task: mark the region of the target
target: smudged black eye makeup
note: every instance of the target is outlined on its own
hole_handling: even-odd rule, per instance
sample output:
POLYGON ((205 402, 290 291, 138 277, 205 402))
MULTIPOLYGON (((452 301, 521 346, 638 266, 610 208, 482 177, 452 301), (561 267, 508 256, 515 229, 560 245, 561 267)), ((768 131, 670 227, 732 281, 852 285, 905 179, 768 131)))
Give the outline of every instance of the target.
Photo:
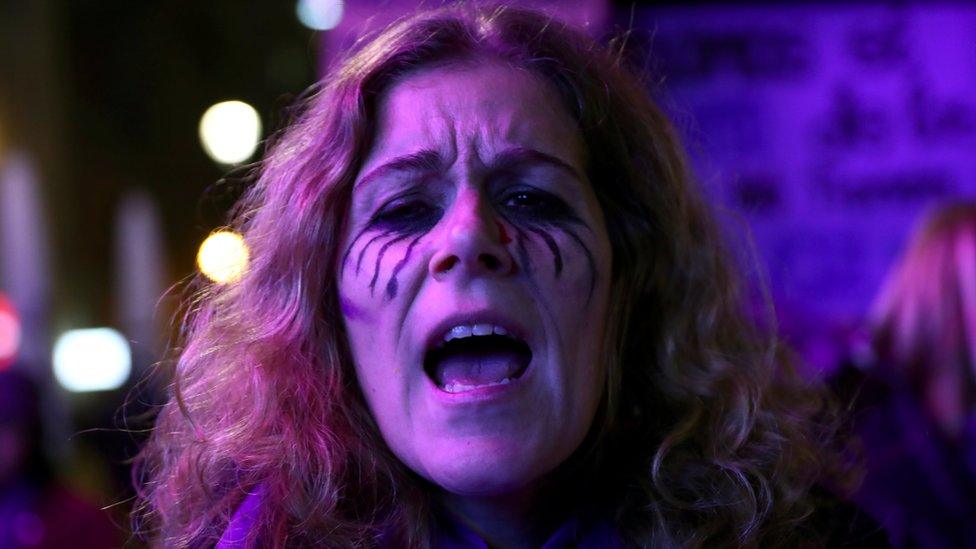
POLYGON ((394 198, 385 204, 375 213, 367 224, 367 227, 382 230, 396 232, 403 234, 413 234, 433 228, 443 213, 441 208, 431 203, 430 199, 418 193, 412 193, 405 196, 394 198))
MULTIPOLYGON (((593 254, 577 230, 593 231, 566 201, 554 193, 524 181, 540 175, 539 181, 546 185, 547 174, 515 169, 506 169, 494 174, 489 185, 490 200, 502 232, 510 232, 516 236, 512 250, 527 275, 534 276, 534 264, 540 259, 528 253, 527 245, 531 240, 549 251, 553 261, 552 274, 557 280, 562 275, 566 259, 556 234, 563 233, 581 250, 586 259, 589 270, 589 296, 593 293, 597 274, 593 254)), ((430 193, 428 189, 415 186, 383 203, 376 210, 356 235, 342 257, 343 269, 353 255, 356 277, 360 274, 367 251, 376 245, 376 254, 368 284, 371 295, 375 293, 385 256, 392 247, 402 242, 407 243, 402 256, 396 259, 387 281, 381 287, 388 301, 394 299, 400 290, 398 276, 407 263, 419 241, 439 223, 445 212, 444 198, 430 193), (358 248, 358 253, 352 254, 354 248, 358 248), (366 243, 357 245, 362 239, 366 243)))
MULTIPOLYGON (((531 185, 515 182, 505 186, 496 202, 496 208, 501 218, 513 227, 516 235, 515 250, 520 263, 528 275, 532 277, 532 258, 526 248, 526 242, 535 239, 540 242, 549 250, 553 263, 553 276, 558 279, 562 274, 564 266, 564 255, 555 236, 556 231, 564 233, 581 249, 587 260, 590 281, 588 297, 592 295, 596 282, 596 266, 592 252, 577 232, 577 228, 593 231, 566 201, 553 193, 531 185)), ((512 172, 504 173, 506 179, 524 179, 525 175, 512 172)))
POLYGON ((531 189, 519 189, 506 192, 503 196, 499 207, 509 216, 516 219, 525 219, 531 222, 548 222, 552 223, 565 222, 581 222, 578 217, 563 200, 550 193, 532 187, 531 189))

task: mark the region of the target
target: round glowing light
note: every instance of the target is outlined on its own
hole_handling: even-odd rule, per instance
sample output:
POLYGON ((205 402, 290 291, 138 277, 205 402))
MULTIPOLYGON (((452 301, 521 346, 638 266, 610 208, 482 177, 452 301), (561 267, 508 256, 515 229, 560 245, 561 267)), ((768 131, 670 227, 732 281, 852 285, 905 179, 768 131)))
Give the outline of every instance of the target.
POLYGON ((20 320, 11 302, 2 294, 0 294, 0 369, 6 368, 12 364, 16 358, 20 347, 21 339, 21 331, 20 320))
POLYGON ((199 133, 204 150, 212 159, 219 163, 229 165, 241 163, 251 157, 257 148, 261 135, 261 120, 256 110, 248 104, 241 101, 224 101, 216 104, 207 109, 200 120, 199 133))
POLYGON ((103 391, 119 388, 127 381, 131 372, 131 352, 127 341, 122 334, 111 328, 71 329, 62 334, 55 343, 53 353, 53 365, 55 380, 68 391, 77 392, 103 391))
POLYGON ((249 251, 243 237, 236 232, 224 230, 215 232, 206 238, 200 247, 197 256, 197 264, 201 272, 214 282, 222 284, 231 282, 240 278, 247 267, 249 256, 249 251))
POLYGON ((344 4, 343 0, 299 0, 296 5, 296 13, 302 24, 311 29, 316 30, 330 30, 336 27, 342 19, 344 4))

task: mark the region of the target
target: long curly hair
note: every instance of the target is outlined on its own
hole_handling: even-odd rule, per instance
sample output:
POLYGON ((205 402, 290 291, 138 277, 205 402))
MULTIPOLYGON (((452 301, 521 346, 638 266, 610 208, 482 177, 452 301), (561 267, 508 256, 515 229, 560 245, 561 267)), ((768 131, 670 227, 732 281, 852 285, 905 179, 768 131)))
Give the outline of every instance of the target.
POLYGON ((567 463, 582 494, 605 510, 619 534, 631 544, 656 546, 751 545, 816 539, 817 533, 799 528, 817 505, 809 489, 837 471, 833 424, 824 397, 796 376, 776 340, 746 319, 744 298, 716 226, 691 177, 674 131, 618 48, 601 46, 581 32, 542 14, 517 8, 453 5, 415 15, 358 44, 306 100, 293 123, 270 145, 256 181, 235 208, 230 225, 244 235, 252 256, 248 271, 239 281, 224 285, 200 284, 189 303, 175 355, 171 397, 159 414, 154 433, 136 463, 140 497, 136 527, 158 545, 182 547, 214 543, 249 490, 261 486, 262 504, 249 540, 260 546, 311 545, 368 546, 390 531, 408 547, 426 546, 431 508, 427 489, 386 447, 358 389, 336 297, 337 254, 354 179, 376 133, 377 99, 412 70, 460 61, 491 57, 550 81, 579 127, 588 150, 588 177, 605 214, 613 255, 606 386, 601 407, 587 440, 567 463))

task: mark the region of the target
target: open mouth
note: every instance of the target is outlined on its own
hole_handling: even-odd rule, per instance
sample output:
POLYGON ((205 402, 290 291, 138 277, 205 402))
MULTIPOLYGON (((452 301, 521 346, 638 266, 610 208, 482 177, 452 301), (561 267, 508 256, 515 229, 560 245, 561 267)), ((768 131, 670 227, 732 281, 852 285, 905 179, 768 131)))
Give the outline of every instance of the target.
POLYGON ((458 326, 454 328, 435 346, 425 354, 424 369, 430 379, 441 389, 449 393, 458 393, 488 387, 509 384, 524 374, 532 358, 532 351, 524 341, 508 333, 503 329, 477 325, 473 327, 458 326))

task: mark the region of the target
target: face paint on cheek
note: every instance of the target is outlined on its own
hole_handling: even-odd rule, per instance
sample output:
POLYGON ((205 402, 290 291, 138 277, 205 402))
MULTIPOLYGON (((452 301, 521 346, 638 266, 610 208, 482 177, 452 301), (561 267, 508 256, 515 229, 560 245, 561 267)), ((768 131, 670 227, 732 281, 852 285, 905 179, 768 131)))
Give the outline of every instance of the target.
MULTIPOLYGON (((553 227, 565 233, 579 246, 586 258, 589 272, 589 286, 587 303, 591 298, 595 288, 597 277, 596 261, 590 249, 575 230, 567 226, 553 227)), ((550 232, 537 226, 528 226, 527 230, 538 236, 543 240, 553 256, 555 277, 559 278, 563 268, 563 254, 558 244, 550 232)), ((525 243, 527 236, 524 231, 516 226, 514 230, 516 237, 517 252, 521 265, 528 275, 532 277, 531 262, 525 243)), ((582 221, 575 220, 572 224, 581 226, 590 230, 582 221)), ((504 226, 499 222, 500 230, 504 231, 504 226)))
POLYGON ((361 229, 352 240, 343 255, 340 263, 341 269, 345 270, 345 266, 352 251, 356 243, 369 229, 369 227, 364 227, 366 228, 361 229))
POLYGON ((376 257, 373 276, 369 284, 370 294, 373 295, 376 283, 379 275, 381 263, 386 252, 392 245, 407 238, 410 235, 401 235, 383 244, 383 245, 378 252, 376 257))
POLYGON ((403 256, 395 266, 386 287, 386 293, 389 300, 395 299, 398 289, 398 281, 397 277, 400 271, 406 264, 409 260, 411 254, 414 247, 422 237, 422 234, 410 242, 403 256))
POLYGON ((340 309, 344 317, 348 321, 354 321, 367 323, 371 322, 370 316, 364 310, 344 296, 340 295, 339 300, 340 309))
POLYGON ((543 239, 553 256, 555 277, 559 279, 563 266, 562 255, 558 246, 554 238, 546 230, 530 227, 529 230, 543 239))
POLYGON ((360 251, 357 259, 356 266, 356 275, 358 276, 360 272, 362 263, 365 253, 369 247, 371 245, 378 240, 391 235, 394 231, 387 231, 375 236, 368 241, 360 251))
POLYGON ((527 275, 530 277, 532 276, 532 265, 525 245, 526 235, 521 229, 516 228, 517 242, 517 250, 520 262, 527 275))
POLYGON ((574 231, 568 228, 563 228, 563 231, 573 239, 580 247, 586 256, 590 273, 590 285, 587 300, 588 303, 594 291, 597 277, 596 263, 591 251, 574 231))

